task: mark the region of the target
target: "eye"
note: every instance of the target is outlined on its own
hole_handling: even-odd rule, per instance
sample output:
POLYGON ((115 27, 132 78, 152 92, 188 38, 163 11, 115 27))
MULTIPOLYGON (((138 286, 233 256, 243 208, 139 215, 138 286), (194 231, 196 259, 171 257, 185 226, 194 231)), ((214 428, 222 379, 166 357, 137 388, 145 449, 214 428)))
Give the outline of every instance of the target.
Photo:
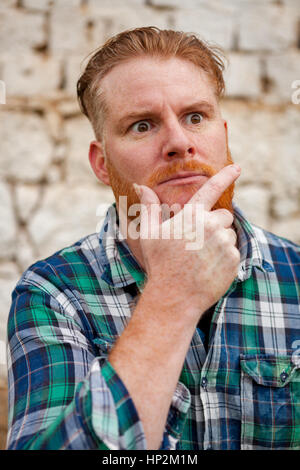
POLYGON ((200 113, 190 113, 186 116, 186 120, 187 124, 200 124, 203 119, 203 115, 200 113))
POLYGON ((136 123, 132 126, 133 131, 137 132, 138 133, 143 133, 149 131, 151 128, 151 124, 147 121, 140 121, 136 123))

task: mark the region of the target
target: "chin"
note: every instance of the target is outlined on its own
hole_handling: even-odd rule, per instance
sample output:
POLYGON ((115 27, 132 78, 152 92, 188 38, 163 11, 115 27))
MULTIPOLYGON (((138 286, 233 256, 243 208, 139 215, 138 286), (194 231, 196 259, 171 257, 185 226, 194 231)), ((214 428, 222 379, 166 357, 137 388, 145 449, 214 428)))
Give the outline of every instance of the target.
POLYGON ((179 204, 182 209, 186 203, 187 204, 193 195, 200 189, 201 185, 197 185, 185 185, 184 187, 180 187, 167 188, 163 190, 161 189, 154 189, 159 198, 162 203, 167 204, 171 207, 174 204, 179 204))

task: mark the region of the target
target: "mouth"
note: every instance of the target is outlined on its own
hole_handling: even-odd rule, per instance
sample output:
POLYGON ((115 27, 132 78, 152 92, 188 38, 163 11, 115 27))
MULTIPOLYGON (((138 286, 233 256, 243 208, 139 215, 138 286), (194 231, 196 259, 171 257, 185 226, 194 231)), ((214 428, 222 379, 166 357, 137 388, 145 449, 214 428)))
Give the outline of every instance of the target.
POLYGON ((201 174, 193 172, 183 172, 185 173, 180 173, 176 174, 158 184, 160 185, 164 184, 175 185, 181 185, 195 183, 201 183, 207 180, 209 178, 205 174, 201 174))

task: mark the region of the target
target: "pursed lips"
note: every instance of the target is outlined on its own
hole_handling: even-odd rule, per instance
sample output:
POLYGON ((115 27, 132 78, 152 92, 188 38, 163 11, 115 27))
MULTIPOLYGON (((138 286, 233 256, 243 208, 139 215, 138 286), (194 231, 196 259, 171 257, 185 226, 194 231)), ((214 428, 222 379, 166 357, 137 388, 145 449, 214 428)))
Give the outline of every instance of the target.
POLYGON ((203 174, 204 173, 190 172, 183 172, 185 173, 180 173, 173 175, 160 183, 159 184, 171 183, 176 184, 186 184, 196 182, 200 180, 200 178, 203 179, 208 179, 207 175, 203 174))

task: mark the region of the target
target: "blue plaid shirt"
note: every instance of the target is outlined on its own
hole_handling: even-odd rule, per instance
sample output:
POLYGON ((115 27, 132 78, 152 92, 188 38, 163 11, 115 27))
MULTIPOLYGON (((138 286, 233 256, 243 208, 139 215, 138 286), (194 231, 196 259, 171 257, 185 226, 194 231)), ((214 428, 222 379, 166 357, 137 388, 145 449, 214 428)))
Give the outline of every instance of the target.
MULTIPOLYGON (((147 278, 120 235, 114 205, 109 209, 100 234, 93 234, 33 265, 25 272, 14 290, 8 323, 9 449, 146 449, 146 442, 143 427, 133 402, 125 386, 108 360, 109 351, 130 320, 147 278)), ((241 258, 238 274, 225 295, 215 304, 205 349, 201 331, 195 330, 170 407, 160 449, 300 449, 300 314, 299 309, 300 247, 249 223, 235 205, 234 221, 241 258)))

